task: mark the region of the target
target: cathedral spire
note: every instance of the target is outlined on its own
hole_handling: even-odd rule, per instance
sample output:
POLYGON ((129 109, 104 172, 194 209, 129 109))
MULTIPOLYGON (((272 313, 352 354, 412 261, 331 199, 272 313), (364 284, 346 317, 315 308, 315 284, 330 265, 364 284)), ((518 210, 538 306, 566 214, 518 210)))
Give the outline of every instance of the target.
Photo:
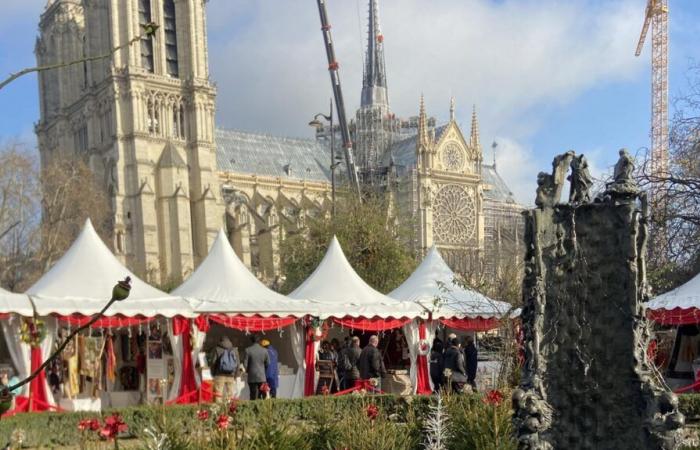
POLYGON ((427 121, 427 117, 425 109, 424 97, 421 93, 420 102, 419 112, 418 131, 418 137, 419 145, 426 146, 429 144, 428 126, 427 121))
POLYGON ((473 148, 477 149, 481 149, 480 139, 479 128, 477 116, 476 109, 475 105, 473 105, 472 120, 471 127, 470 144, 473 148))
POLYGON ((388 99, 385 64, 383 41, 384 37, 381 31, 379 16, 379 0, 369 0, 368 37, 366 53, 361 101, 361 107, 379 105, 388 107, 388 99))
POLYGON ((455 121, 455 98, 453 97, 451 97, 450 106, 450 121, 453 122, 455 121))

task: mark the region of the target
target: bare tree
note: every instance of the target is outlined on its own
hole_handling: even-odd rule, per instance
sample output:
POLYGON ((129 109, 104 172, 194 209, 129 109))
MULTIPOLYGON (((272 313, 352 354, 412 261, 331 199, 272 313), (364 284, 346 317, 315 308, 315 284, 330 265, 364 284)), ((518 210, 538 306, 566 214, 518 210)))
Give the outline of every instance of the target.
POLYGON ((693 66, 689 72, 689 91, 674 100, 675 113, 672 120, 670 134, 670 165, 666 173, 652 173, 649 158, 642 158, 639 179, 640 185, 647 190, 654 193, 651 218, 653 244, 650 259, 650 281, 657 292, 668 290, 696 273, 700 268, 700 66, 693 66))

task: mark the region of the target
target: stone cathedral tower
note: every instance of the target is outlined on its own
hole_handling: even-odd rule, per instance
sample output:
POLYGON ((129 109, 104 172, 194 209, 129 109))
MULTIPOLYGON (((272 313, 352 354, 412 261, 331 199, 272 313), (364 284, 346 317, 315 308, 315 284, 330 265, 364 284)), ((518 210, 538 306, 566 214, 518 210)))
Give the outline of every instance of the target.
POLYGON ((41 117, 36 127, 42 166, 62 155, 80 156, 87 161, 112 200, 114 252, 136 272, 159 282, 176 281, 193 269, 206 254, 223 220, 223 209, 217 172, 214 133, 215 90, 209 80, 204 0, 50 0, 40 19, 40 33, 36 46, 37 64, 44 65, 108 53, 113 47, 126 46, 109 58, 41 73, 39 79, 41 117), (142 26, 150 21, 161 25, 155 36, 130 45, 124 45, 142 33, 142 26))

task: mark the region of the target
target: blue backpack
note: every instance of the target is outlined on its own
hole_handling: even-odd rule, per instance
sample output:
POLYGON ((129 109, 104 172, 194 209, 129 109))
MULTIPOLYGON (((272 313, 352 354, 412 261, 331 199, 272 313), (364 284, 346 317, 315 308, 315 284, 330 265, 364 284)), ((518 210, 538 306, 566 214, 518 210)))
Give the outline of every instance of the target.
POLYGON ((230 349, 225 349, 218 359, 217 374, 227 375, 231 375, 235 373, 237 369, 238 364, 234 352, 230 349))

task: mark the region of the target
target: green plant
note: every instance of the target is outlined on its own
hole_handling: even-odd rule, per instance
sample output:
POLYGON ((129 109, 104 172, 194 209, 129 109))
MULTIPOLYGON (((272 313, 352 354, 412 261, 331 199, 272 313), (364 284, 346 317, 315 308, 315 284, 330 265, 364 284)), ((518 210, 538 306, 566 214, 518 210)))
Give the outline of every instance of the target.
POLYGON ((512 435, 512 429, 511 420, 512 414, 510 402, 504 401, 508 396, 495 391, 485 396, 476 394, 466 396, 454 395, 448 395, 445 399, 450 420, 450 438, 447 448, 451 450, 515 450, 518 446, 512 435))

